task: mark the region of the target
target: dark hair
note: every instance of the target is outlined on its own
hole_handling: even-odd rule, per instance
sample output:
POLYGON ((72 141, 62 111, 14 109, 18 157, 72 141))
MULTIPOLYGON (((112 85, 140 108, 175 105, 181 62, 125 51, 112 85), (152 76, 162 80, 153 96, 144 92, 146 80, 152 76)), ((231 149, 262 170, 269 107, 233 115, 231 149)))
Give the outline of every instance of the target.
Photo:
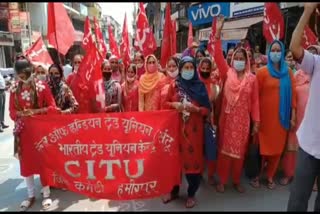
POLYGON ((210 64, 209 65, 210 71, 211 73, 212 67, 212 62, 209 58, 205 57, 207 58, 203 58, 200 63, 200 65, 204 63, 210 64))
POLYGON ((205 58, 206 55, 204 50, 200 49, 199 48, 196 52, 195 56, 197 56, 198 53, 201 53, 205 58))
MULTIPOLYGON (((137 66, 136 65, 132 63, 133 64, 131 64, 127 67, 126 71, 128 71, 130 67, 135 73, 136 75, 137 73, 137 66)), ((127 73, 128 72, 126 72, 126 73, 127 73)))
POLYGON ((73 59, 72 62, 73 62, 76 56, 80 56, 80 57, 82 61, 83 55, 81 54, 75 54, 72 59, 73 59))
POLYGON ((109 63, 109 60, 104 60, 102 64, 101 65, 101 70, 104 70, 102 69, 106 66, 105 65, 109 63))
POLYGON ((145 60, 144 55, 139 52, 136 52, 134 56, 134 59, 137 55, 138 56, 144 61, 145 60))
POLYGON ((286 52, 286 56, 290 53, 291 53, 293 52, 289 49, 287 49, 286 52))
POLYGON ((14 65, 14 69, 17 74, 22 73, 30 73, 31 75, 32 71, 32 66, 29 60, 25 59, 20 59, 16 61, 14 65))
POLYGON ((173 56, 169 57, 169 58, 167 62, 167 65, 171 59, 172 60, 173 60, 177 67, 179 67, 179 63, 180 61, 177 57, 173 56))
POLYGON ((62 79, 64 77, 63 70, 63 68, 59 65, 61 64, 53 64, 49 67, 48 72, 49 73, 52 68, 57 68, 61 76, 62 79))
POLYGON ((247 63, 248 57, 246 50, 242 48, 236 48, 234 51, 234 55, 238 52, 242 52, 245 58, 245 59, 247 63))

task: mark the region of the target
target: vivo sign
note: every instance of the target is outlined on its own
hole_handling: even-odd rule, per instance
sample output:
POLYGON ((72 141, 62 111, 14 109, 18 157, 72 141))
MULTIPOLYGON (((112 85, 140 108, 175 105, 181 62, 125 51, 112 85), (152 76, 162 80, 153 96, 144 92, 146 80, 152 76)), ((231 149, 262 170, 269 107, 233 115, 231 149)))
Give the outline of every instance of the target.
POLYGON ((212 22, 213 17, 217 16, 222 13, 225 17, 229 17, 230 11, 230 3, 217 3, 213 2, 211 3, 201 3, 188 9, 188 18, 192 23, 193 26, 195 26, 212 22))

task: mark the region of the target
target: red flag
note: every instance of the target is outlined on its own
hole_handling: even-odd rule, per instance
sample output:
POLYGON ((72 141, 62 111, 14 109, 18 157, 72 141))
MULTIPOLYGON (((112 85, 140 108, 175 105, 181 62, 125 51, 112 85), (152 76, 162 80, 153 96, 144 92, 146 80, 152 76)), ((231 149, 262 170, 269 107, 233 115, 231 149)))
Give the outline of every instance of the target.
POLYGON ((210 55, 213 56, 214 56, 214 45, 215 41, 216 27, 217 19, 215 16, 213 19, 211 33, 209 38, 208 47, 209 48, 207 48, 210 55))
POLYGON ((137 51, 139 51, 145 55, 153 54, 157 47, 156 41, 151 28, 149 25, 145 10, 143 4, 143 2, 140 2, 138 15, 137 18, 137 31, 134 45, 137 51))
POLYGON ((309 27, 310 26, 306 26, 304 30, 303 38, 302 43, 302 47, 303 45, 304 49, 306 49, 311 45, 316 45, 317 43, 317 37, 314 33, 309 27))
POLYGON ((276 39, 279 40, 283 38, 284 36, 284 20, 281 11, 278 6, 277 3, 265 3, 264 13, 263 30, 264 37, 265 37, 268 43, 272 43, 272 41, 276 39))
POLYGON ((128 32, 127 17, 125 12, 125 17, 123 27, 122 36, 122 40, 120 44, 120 48, 121 56, 123 60, 124 65, 127 67, 129 65, 130 61, 130 46, 128 32))
POLYGON ((191 48, 192 47, 193 39, 193 37, 192 24, 193 23, 189 22, 189 26, 188 37, 188 48, 191 48))
POLYGON ((173 55, 172 52, 172 35, 174 34, 173 32, 171 18, 171 12, 170 3, 167 3, 166 7, 165 18, 164 29, 162 42, 161 47, 161 58, 160 63, 163 68, 166 66, 167 61, 169 57, 173 55))
POLYGON ((82 84, 86 85, 89 89, 88 95, 91 96, 84 99, 88 99, 91 97, 95 97, 96 103, 95 107, 96 105, 99 109, 103 109, 105 106, 105 93, 103 87, 103 80, 101 70, 101 66, 104 60, 104 59, 95 45, 93 45, 88 49, 89 51, 84 57, 79 67, 79 75, 82 81, 82 84))
POLYGON ((87 51, 89 51, 89 49, 94 43, 92 36, 90 20, 88 16, 87 16, 85 21, 84 30, 84 35, 82 43, 82 47, 87 51))
POLYGON ((73 44, 75 39, 75 31, 71 21, 63 5, 63 3, 59 2, 49 2, 48 5, 48 24, 47 22, 48 30, 47 37, 49 44, 53 46, 58 52, 64 55, 66 54, 69 49, 73 44))
POLYGON ((96 17, 94 17, 94 23, 95 31, 96 41, 98 44, 98 48, 100 52, 101 52, 103 57, 105 57, 107 53, 107 48, 105 43, 103 37, 99 24, 96 19, 96 17))
POLYGON ((37 39, 37 40, 30 48, 25 51, 25 56, 35 65, 40 65, 47 69, 53 64, 53 62, 47 49, 45 45, 41 36, 37 39))
POLYGON ((177 45, 176 40, 176 30, 177 32, 176 28, 177 30, 176 25, 176 20, 172 20, 172 38, 171 36, 172 42, 172 55, 175 55, 176 53, 176 49, 177 45))
POLYGON ((109 41, 109 47, 112 55, 114 55, 118 57, 118 58, 120 57, 119 52, 118 46, 113 34, 112 27, 110 23, 108 25, 109 41))

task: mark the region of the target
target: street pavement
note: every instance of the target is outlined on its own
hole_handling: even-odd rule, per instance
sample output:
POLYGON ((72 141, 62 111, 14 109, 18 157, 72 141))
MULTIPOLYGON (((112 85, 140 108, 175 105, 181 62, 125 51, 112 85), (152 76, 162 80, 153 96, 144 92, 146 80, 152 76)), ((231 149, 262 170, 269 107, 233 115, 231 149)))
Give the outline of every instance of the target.
MULTIPOLYGON (((243 195, 237 192, 229 185, 224 194, 217 193, 213 186, 208 185, 205 181, 201 183, 201 186, 197 194, 197 205, 192 209, 185 209, 186 189, 186 183, 185 181, 180 192, 181 198, 168 204, 163 204, 160 198, 145 200, 119 201, 104 200, 98 200, 90 199, 85 196, 72 192, 53 189, 51 195, 53 202, 53 207, 49 210, 60 211, 285 211, 289 195, 289 187, 285 187, 278 185, 275 190, 270 190, 263 186, 257 190, 248 185, 248 180, 243 177, 243 183, 247 191, 243 195)), ((10 125, 10 129, 6 129, 4 133, 0 133, 0 211, 18 211, 20 203, 27 197, 26 185, 19 172, 19 163, 13 156, 13 139, 12 132, 14 123, 10 120, 8 110, 6 110, 6 123, 10 125)), ((41 187, 39 177, 36 177, 37 199, 35 205, 28 211, 42 211, 40 192, 41 187)), ((309 205, 309 210, 313 211, 314 202, 316 194, 313 192, 309 205)), ((7 100, 6 104, 8 109, 9 97, 7 93, 7 100)))

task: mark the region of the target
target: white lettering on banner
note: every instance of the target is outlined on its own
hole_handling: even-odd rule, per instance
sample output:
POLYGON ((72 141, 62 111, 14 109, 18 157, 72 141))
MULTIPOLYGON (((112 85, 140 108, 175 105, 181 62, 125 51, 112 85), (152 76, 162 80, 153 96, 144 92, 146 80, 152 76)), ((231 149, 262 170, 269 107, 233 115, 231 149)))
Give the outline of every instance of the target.
POLYGON ((99 104, 100 103, 102 109, 106 108, 105 107, 105 96, 103 86, 102 88, 103 83, 102 79, 97 80, 99 81, 95 81, 94 85, 98 92, 96 96, 96 100, 99 104))
POLYGON ((31 59, 31 61, 33 57, 39 56, 42 52, 46 52, 47 50, 45 45, 42 45, 41 49, 36 51, 32 50, 32 51, 29 55, 29 56, 31 59))
POLYGON ((211 18, 212 17, 218 16, 221 12, 221 6, 218 4, 214 4, 205 9, 205 8, 202 7, 200 3, 199 5, 199 8, 195 11, 197 12, 191 11, 191 13, 193 20, 204 19, 208 18, 210 13, 211 18))
POLYGON ((144 183, 134 183, 134 180, 130 180, 130 183, 124 183, 119 185, 117 193, 119 197, 125 193, 129 195, 138 194, 142 192, 140 191, 144 190, 145 193, 150 194, 150 193, 149 189, 156 193, 155 189, 157 186, 157 181, 152 181, 144 183))
MULTIPOLYGON (((113 172, 114 166, 115 164, 120 170, 122 167, 122 165, 124 165, 125 171, 126 176, 131 179, 132 178, 138 178, 142 176, 144 172, 144 159, 136 159, 135 162, 137 163, 137 167, 136 174, 132 175, 130 171, 129 170, 130 161, 133 161, 131 160, 100 160, 99 163, 98 168, 102 168, 105 164, 106 166, 106 173, 105 180, 112 180, 116 179, 113 172)), ((69 160, 71 161, 66 161, 64 166, 65 170, 66 173, 70 176, 74 178, 79 178, 81 175, 81 173, 75 173, 70 170, 70 167, 73 166, 73 168, 77 168, 78 170, 83 169, 82 166, 78 160, 69 160)), ((95 171, 95 166, 97 163, 93 160, 87 160, 85 161, 86 165, 87 177, 90 180, 96 180, 95 171)))
POLYGON ((88 191, 92 193, 99 193, 97 194, 104 192, 104 186, 99 180, 96 184, 86 183, 75 181, 74 180, 74 185, 77 190, 81 192, 84 191, 88 191))
POLYGON ((125 130, 124 131, 127 135, 131 130, 135 130, 135 133, 137 133, 137 129, 139 128, 140 133, 144 134, 148 134, 146 135, 151 136, 152 131, 153 129, 152 127, 142 123, 137 122, 133 116, 130 120, 126 119, 122 119, 122 125, 123 125, 125 130))
POLYGON ((167 129, 164 131, 160 131, 159 137, 160 143, 164 145, 164 151, 169 152, 170 152, 171 145, 174 141, 174 137, 173 139, 168 133, 168 130, 167 129))
POLYGON ((120 128, 119 127, 119 125, 118 121, 119 123, 119 118, 117 118, 108 117, 104 118, 105 120, 105 124, 107 127, 107 128, 109 132, 112 127, 116 129, 120 128), (112 124, 108 124, 110 123, 112 122, 112 124))
POLYGON ((67 181, 63 179, 60 175, 55 172, 54 172, 52 176, 53 176, 53 183, 56 184, 66 184, 67 186, 68 182, 67 181))

